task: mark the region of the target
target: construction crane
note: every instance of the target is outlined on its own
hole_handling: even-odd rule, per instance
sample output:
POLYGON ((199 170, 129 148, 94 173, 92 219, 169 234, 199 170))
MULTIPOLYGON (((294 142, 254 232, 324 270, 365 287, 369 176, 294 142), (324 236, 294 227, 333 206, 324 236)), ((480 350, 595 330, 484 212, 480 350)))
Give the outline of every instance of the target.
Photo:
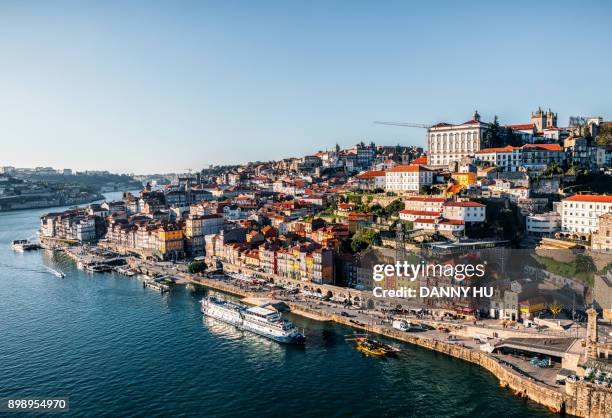
POLYGON ((377 121, 372 122, 375 124, 385 125, 406 127, 419 128, 428 129, 432 127, 432 125, 414 123, 406 122, 391 122, 377 121))

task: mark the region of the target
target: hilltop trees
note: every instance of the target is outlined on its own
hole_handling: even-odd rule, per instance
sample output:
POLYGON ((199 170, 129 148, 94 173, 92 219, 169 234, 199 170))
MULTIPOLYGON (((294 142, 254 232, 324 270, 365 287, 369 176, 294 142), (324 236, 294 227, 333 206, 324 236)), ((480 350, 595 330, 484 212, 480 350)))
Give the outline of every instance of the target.
POLYGON ((482 141, 483 143, 483 148, 488 148, 503 147, 509 145, 514 146, 518 146, 522 145, 522 141, 519 135, 515 134, 511 128, 500 126, 497 115, 495 116, 493 121, 484 132, 482 141))

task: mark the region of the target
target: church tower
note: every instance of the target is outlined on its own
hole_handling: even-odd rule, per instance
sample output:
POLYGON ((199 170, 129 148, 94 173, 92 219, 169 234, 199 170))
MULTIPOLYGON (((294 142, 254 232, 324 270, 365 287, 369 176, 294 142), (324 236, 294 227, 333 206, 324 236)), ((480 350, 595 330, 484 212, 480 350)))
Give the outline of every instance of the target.
POLYGON ((552 128, 557 127, 557 114, 553 113, 550 108, 546 114, 546 127, 548 128, 552 128))
POLYGON ((536 112, 532 112, 531 117, 531 123, 535 125, 536 129, 537 132, 541 132, 546 126, 547 119, 546 115, 542 110, 540 106, 536 112))

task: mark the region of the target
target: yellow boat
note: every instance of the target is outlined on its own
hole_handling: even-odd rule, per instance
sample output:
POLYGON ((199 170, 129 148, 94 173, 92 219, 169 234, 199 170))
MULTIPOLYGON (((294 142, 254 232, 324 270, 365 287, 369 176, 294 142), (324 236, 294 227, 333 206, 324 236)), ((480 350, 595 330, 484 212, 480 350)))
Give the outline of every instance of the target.
POLYGON ((388 345, 380 341, 366 337, 358 337, 354 339, 357 341, 357 350, 365 354, 375 356, 384 356, 396 353, 399 350, 388 345))

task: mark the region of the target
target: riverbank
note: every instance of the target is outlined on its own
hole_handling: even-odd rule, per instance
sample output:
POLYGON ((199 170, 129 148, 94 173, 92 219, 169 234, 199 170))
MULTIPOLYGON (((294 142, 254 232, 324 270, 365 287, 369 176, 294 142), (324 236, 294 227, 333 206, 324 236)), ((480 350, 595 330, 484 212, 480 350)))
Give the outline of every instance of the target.
POLYGON ((82 205, 104 200, 105 196, 99 193, 95 193, 83 198, 69 198, 57 197, 34 200, 31 198, 25 199, 19 196, 11 196, 0 199, 0 213, 36 209, 43 209, 59 207, 82 205))
MULTIPOLYGON (((473 347, 467 347, 460 342, 442 340, 449 335, 443 333, 435 338, 400 331, 382 323, 379 318, 370 314, 366 315, 367 319, 363 319, 364 314, 360 311, 361 318, 352 319, 355 315, 341 315, 331 307, 322 308, 320 303, 284 297, 275 297, 289 307, 292 313, 307 318, 324 322, 333 322, 366 332, 376 334, 437 352, 481 366, 495 376, 502 387, 510 389, 518 396, 530 399, 546 407, 552 412, 583 417, 609 417, 612 413, 612 390, 598 387, 581 382, 567 384, 565 389, 548 385, 518 371, 498 357, 473 347), (592 400, 596 398, 597 402, 593 404, 592 400)), ((154 276, 160 274, 173 276, 178 284, 192 283, 249 300, 256 300, 268 296, 269 290, 255 292, 224 281, 189 274, 133 258, 127 258, 129 267, 137 272, 154 276)), ((66 250, 74 261, 79 261, 73 250, 66 250)), ((452 323, 447 326, 453 328, 452 323)))
MULTIPOLYGON (((556 413, 587 417, 610 417, 612 413, 612 389, 602 388, 583 382, 572 383, 568 382, 565 389, 547 385, 519 372, 494 355, 456 343, 405 332, 377 323, 374 317, 369 323, 363 322, 299 301, 280 298, 290 308, 292 313, 319 321, 329 321, 417 346, 463 360, 479 366, 490 372, 498 379, 500 386, 511 390, 515 395, 532 400, 556 413)), ((180 273, 179 275, 186 281, 216 290, 245 298, 256 299, 262 297, 262 293, 251 292, 226 282, 180 273)), ((132 260, 133 268, 143 268, 137 261, 132 260)), ((142 272, 151 272, 145 267, 142 272)))

